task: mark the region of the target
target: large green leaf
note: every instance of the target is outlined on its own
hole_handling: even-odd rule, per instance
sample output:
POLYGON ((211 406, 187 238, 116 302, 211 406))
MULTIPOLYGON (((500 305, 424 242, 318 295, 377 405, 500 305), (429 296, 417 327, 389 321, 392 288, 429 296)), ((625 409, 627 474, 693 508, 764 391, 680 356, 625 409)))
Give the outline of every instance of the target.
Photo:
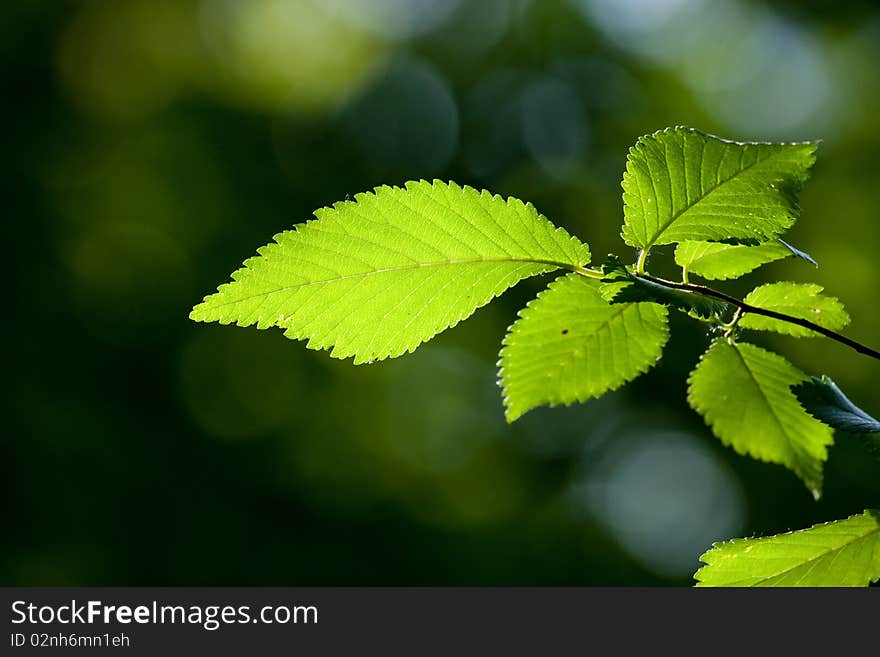
POLYGON ((723 280, 735 278, 750 272, 760 266, 792 255, 792 251, 778 240, 754 246, 715 242, 685 241, 678 244, 675 253, 675 262, 686 271, 710 280, 723 280))
POLYGON ((832 444, 833 434, 829 427, 806 413, 791 390, 792 386, 807 380, 807 376, 778 355, 748 343, 729 344, 725 338, 715 340, 689 377, 688 400, 691 406, 702 415, 722 442, 742 454, 747 454, 761 460, 784 465, 796 473, 817 498, 821 495, 823 462, 827 457, 826 446, 832 444))
POLYGON ((799 215, 798 194, 814 161, 815 143, 765 143, 728 141, 690 128, 675 127, 642 137, 630 151, 623 180, 625 224, 621 234, 628 245, 646 249, 658 244, 666 244, 688 240, 717 241, 734 239, 768 241, 789 228, 799 215))
POLYGON ((701 556, 701 561, 706 564, 695 575, 697 586, 730 587, 770 586, 777 587, 855 587, 866 586, 880 578, 880 511, 867 509, 864 513, 843 520, 816 525, 808 529, 762 538, 740 539, 714 544, 713 548, 701 556))
POLYGON ((332 349, 331 356, 342 358, 353 356, 357 364, 405 354, 441 331, 458 323, 521 279, 563 267, 577 269, 589 261, 589 248, 539 214, 532 205, 449 183, 408 182, 405 188, 384 186, 316 212, 317 219, 275 236, 275 242, 262 248, 215 293, 194 308, 190 316, 193 320, 284 328, 288 338, 307 339, 310 349, 332 349))
MULTIPOLYGON (((851 319, 838 298, 820 295, 824 287, 814 284, 800 284, 788 282, 779 282, 760 286, 748 294, 743 301, 759 308, 772 310, 808 320, 827 329, 838 330, 846 326, 851 319)), ((796 337, 821 337, 818 333, 807 328, 748 312, 740 322, 740 327, 752 329, 773 331, 796 337)))
POLYGON ((600 295, 597 282, 576 274, 570 274, 554 281, 519 313, 519 319, 513 324, 504 340, 499 366, 508 421, 513 421, 529 410, 542 405, 568 404, 599 396, 618 387, 649 369, 660 357, 668 336, 666 308, 653 303, 609 304, 600 295))

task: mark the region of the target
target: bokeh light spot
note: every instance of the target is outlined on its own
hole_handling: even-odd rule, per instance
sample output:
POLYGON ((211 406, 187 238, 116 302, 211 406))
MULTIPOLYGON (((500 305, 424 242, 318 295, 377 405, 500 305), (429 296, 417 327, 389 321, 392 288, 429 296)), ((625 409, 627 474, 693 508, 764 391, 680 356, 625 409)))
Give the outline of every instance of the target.
POLYGON ((80 107, 103 118, 118 120, 139 119, 163 108, 177 95, 192 73, 190 68, 196 58, 191 37, 191 20, 188 27, 187 3, 177 3, 166 0, 135 0, 125 3, 87 3, 67 29, 60 43, 58 63, 61 77, 73 99, 80 107), (176 43, 174 48, 167 48, 168 41, 176 43))
POLYGON ((428 33, 444 23, 455 11, 461 0, 370 0, 366 2, 362 0, 318 0, 325 11, 349 24, 354 28, 392 39, 404 39, 428 33))
POLYGON ((458 143, 458 109, 448 84, 433 67, 421 61, 405 59, 397 62, 369 89, 345 108, 343 117, 353 142, 360 150, 365 160, 385 176, 413 178, 429 177, 439 172, 452 158, 458 143))
POLYGON ((697 557, 710 547, 713 541, 725 540, 737 535, 744 523, 744 499, 738 479, 698 440, 689 434, 678 432, 620 436, 614 447, 607 452, 599 465, 596 475, 574 490, 575 500, 585 504, 630 554, 648 568, 663 576, 679 578, 695 571, 698 565, 697 557))
POLYGON ((552 79, 541 79, 530 84, 522 93, 520 103, 524 141, 531 155, 548 174, 556 178, 565 178, 573 173, 584 156, 588 137, 588 127, 582 105, 575 92, 563 81, 552 79))
POLYGON ((481 177, 489 177, 510 166, 527 153, 523 141, 521 125, 522 117, 516 100, 525 84, 525 74, 515 70, 501 69, 476 82, 466 95, 463 105, 464 129, 463 146, 465 163, 472 174, 481 177))
POLYGON ((308 0, 251 0, 247 2, 230 2, 226 0, 203 0, 201 14, 202 33, 219 68, 214 83, 219 91, 236 102, 267 110, 293 110, 314 112, 334 106, 353 93, 382 66, 384 46, 370 35, 353 29, 308 0))

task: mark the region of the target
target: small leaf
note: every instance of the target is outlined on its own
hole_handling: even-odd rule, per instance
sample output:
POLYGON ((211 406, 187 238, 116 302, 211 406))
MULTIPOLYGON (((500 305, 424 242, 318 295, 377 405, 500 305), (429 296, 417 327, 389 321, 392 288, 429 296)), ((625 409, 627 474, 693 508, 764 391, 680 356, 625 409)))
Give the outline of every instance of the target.
POLYGON ((405 188, 383 187, 316 212, 317 219, 275 236, 275 243, 265 246, 212 295, 194 308, 189 317, 197 321, 235 322, 240 326, 281 327, 289 338, 308 339, 308 348, 332 349, 331 356, 339 358, 354 356, 355 364, 399 356, 465 318, 522 279, 561 268, 577 268, 589 262, 589 248, 549 222, 529 204, 450 183, 408 182, 405 188))
POLYGON ((798 195, 814 161, 815 142, 793 143, 737 142, 722 139, 691 128, 675 127, 641 137, 630 151, 622 184, 625 222, 621 235, 627 244, 643 249, 687 240, 718 241, 730 239, 768 241, 792 226, 799 216, 798 195))
POLYGON ((880 432, 880 422, 852 403, 828 376, 815 377, 794 387, 793 391, 806 411, 816 418, 833 428, 851 433, 859 434, 876 433, 880 432))
POLYGON ((734 308, 724 301, 696 293, 667 286, 629 272, 616 257, 610 256, 603 266, 604 277, 600 289, 601 296, 610 303, 652 302, 676 308, 694 317, 705 319, 717 317, 723 321, 729 321, 733 316, 734 308))
POLYGON ((798 475, 817 499, 821 495, 823 462, 827 459, 826 447, 833 442, 832 429, 806 413, 791 390, 793 386, 808 379, 805 375, 779 355, 747 343, 730 344, 722 338, 714 341, 688 379, 688 400, 692 408, 701 414, 721 441, 739 452, 761 460, 786 466, 798 475))
POLYGON ((597 282, 576 274, 570 274, 554 281, 519 313, 519 318, 510 328, 501 351, 499 378, 503 388, 507 419, 512 422, 529 410, 545 404, 554 405, 582 402, 617 388, 651 368, 660 357, 668 336, 667 309, 652 303, 609 305, 599 294, 597 282))
MULTIPOLYGON (((831 330, 838 330, 849 324, 850 318, 842 303, 837 298, 820 295, 824 287, 813 284, 801 284, 786 282, 780 282, 760 286, 747 295, 744 300, 748 304, 764 309, 772 310, 807 320, 831 330)), ((772 331, 796 337, 822 337, 817 333, 807 328, 752 313, 746 313, 740 323, 743 328, 772 331)))
POLYGON ((792 255, 791 250, 777 241, 768 242, 755 246, 722 243, 716 242, 684 241, 677 246, 675 253, 675 262, 686 271, 710 280, 725 280, 739 277, 752 271, 760 266, 792 255))
POLYGON ((762 538, 739 539, 717 544, 699 558, 705 565, 694 575, 698 586, 729 587, 864 587, 880 579, 880 510, 867 510, 862 514, 838 521, 816 525, 811 528, 762 538))

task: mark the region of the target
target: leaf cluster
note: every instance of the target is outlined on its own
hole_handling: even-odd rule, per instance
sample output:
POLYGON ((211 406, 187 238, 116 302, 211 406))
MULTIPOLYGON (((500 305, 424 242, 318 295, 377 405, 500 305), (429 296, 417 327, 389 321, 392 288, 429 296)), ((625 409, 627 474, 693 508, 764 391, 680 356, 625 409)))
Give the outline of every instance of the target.
MULTIPOLYGON (((612 391, 650 369, 660 359, 669 335, 668 312, 677 310, 705 324, 716 335, 688 378, 687 400, 724 444, 745 455, 785 466, 797 475, 815 497, 821 496, 823 468, 834 431, 877 431, 878 423, 852 404, 829 379, 812 379, 781 356, 741 339, 745 331, 770 331, 803 339, 832 335, 851 321, 841 302, 813 284, 777 282, 755 288, 743 301, 692 282, 692 277, 718 281, 737 279, 768 263, 791 256, 816 264, 812 257, 780 239, 800 216, 799 193, 815 160, 816 142, 780 143, 730 141, 687 127, 674 127, 641 137, 629 152, 623 180, 623 243, 636 249, 632 265, 612 254, 598 270, 590 268, 590 247, 544 217, 531 204, 443 181, 411 181, 403 187, 384 186, 315 212, 315 219, 279 234, 190 312, 192 320, 281 329, 285 335, 359 364, 400 356, 458 323, 525 277, 562 272, 522 310, 505 335, 498 365, 507 419, 511 422, 538 406, 579 403, 612 391), (681 282, 658 279, 647 270, 652 247, 675 243, 674 260, 681 270, 681 282)), ((778 550, 794 556, 797 540, 779 537, 766 543, 733 542, 707 553, 700 582, 822 582, 775 557, 778 550), (754 560, 760 555, 775 567, 754 560)), ((876 542, 876 513, 829 528, 807 530, 822 540, 832 563, 869 564, 852 556, 863 534, 876 542)))

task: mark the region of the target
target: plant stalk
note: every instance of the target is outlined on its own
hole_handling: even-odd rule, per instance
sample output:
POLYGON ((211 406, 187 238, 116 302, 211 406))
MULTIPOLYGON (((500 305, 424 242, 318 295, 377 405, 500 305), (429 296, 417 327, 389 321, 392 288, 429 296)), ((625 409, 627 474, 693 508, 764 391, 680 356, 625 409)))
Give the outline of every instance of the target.
POLYGON ((704 286, 687 283, 678 283, 658 278, 642 273, 637 273, 633 275, 657 284, 672 288, 719 299, 737 308, 740 313, 751 313, 782 321, 814 331, 837 342, 849 347, 859 353, 880 361, 880 352, 866 345, 805 319, 789 315, 772 310, 756 307, 741 300, 714 289, 704 286))

